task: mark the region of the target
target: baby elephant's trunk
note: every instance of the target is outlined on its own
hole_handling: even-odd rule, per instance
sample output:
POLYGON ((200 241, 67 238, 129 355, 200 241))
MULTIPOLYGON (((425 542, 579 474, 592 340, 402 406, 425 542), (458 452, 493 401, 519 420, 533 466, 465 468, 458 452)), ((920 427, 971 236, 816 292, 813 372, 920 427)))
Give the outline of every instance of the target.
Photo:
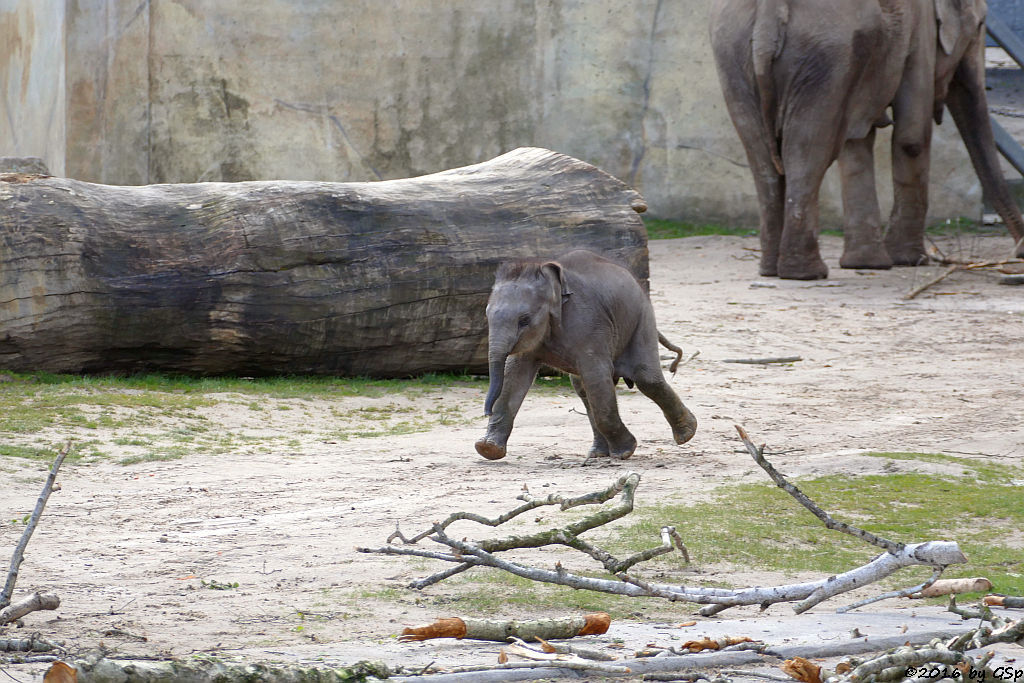
POLYGON ((485 403, 485 415, 490 416, 495 402, 500 395, 503 387, 504 371, 507 354, 501 354, 493 353, 489 355, 489 387, 485 403))

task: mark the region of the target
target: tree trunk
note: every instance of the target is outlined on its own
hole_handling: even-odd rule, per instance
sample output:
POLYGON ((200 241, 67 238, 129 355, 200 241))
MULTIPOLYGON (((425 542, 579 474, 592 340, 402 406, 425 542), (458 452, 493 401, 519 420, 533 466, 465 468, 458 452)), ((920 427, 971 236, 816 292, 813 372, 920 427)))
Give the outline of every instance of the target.
POLYGON ((646 232, 637 213, 646 209, 641 196, 615 178, 577 159, 543 149, 521 148, 484 163, 416 178, 368 183, 266 181, 120 187, 26 174, 0 174, 0 368, 16 371, 85 372, 167 371, 194 374, 242 374, 316 373, 355 376, 404 376, 433 371, 487 371, 486 304, 497 263, 512 258, 550 258, 575 248, 588 248, 623 263, 646 285, 648 273, 646 232))

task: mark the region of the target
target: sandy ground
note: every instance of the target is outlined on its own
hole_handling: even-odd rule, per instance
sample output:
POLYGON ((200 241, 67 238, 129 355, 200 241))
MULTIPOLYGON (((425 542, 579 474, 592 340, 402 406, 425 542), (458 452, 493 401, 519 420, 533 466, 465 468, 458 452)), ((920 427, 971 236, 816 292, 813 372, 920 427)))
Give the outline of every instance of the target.
MULTIPOLYGON (((108 462, 66 465, 22 569, 17 596, 36 588, 51 589, 63 599, 58 611, 32 613, 16 635, 37 632, 81 649, 101 643, 121 653, 184 654, 200 651, 241 652, 254 659, 272 659, 287 652, 350 660, 396 652, 393 637, 402 627, 458 613, 458 594, 438 586, 425 591, 422 599, 373 600, 369 609, 362 597, 424 574, 426 564, 353 552, 354 545, 380 546, 398 520, 410 531, 457 508, 493 514, 507 508, 524 483, 535 493, 581 493, 602 488, 628 469, 642 472, 640 504, 673 496, 702 501, 716 485, 764 477, 738 448, 733 425, 737 423, 781 453, 772 460, 790 475, 875 472, 881 462, 857 454, 863 450, 938 452, 1019 462, 1024 453, 1022 366, 1024 359, 1024 287, 999 286, 992 272, 957 273, 909 302, 903 295, 943 270, 942 266, 875 272, 838 269, 839 238, 822 240, 831 279, 812 283, 757 277, 757 238, 712 236, 655 242, 650 245, 652 297, 662 332, 697 357, 680 369, 673 385, 701 422, 695 439, 677 447, 655 406, 636 392, 622 390, 620 412, 641 443, 632 460, 582 466, 590 429, 574 398, 534 392, 526 399, 505 461, 489 462, 474 454, 473 443, 483 432, 485 419, 415 434, 334 442, 296 435, 289 448, 269 453, 239 453, 124 466, 108 462), (724 359, 799 356, 803 359, 789 365, 742 365, 724 359), (202 582, 238 582, 234 590, 210 590, 202 582)), ((13 549, 23 527, 7 522, 32 508, 43 477, 38 463, 3 459, 0 549, 13 549)), ((1009 255, 1010 239, 1002 235, 942 239, 938 245, 948 255, 979 259, 1009 255)), ((443 651, 470 664, 473 646, 449 643, 398 660, 425 665, 443 651)), ((474 414, 484 397, 475 391, 458 390, 443 399, 474 414)), ((18 680, 32 680, 41 667, 5 667, 18 680)), ((657 605, 645 610, 645 619, 658 619, 657 605)))

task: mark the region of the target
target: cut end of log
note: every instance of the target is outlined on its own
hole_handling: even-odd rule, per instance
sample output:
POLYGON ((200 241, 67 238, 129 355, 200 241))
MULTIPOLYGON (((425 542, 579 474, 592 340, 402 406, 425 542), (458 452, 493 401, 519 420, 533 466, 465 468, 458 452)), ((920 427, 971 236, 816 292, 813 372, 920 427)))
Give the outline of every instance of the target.
POLYGON ((439 638, 451 638, 462 639, 466 634, 466 626, 463 620, 459 618, 443 618, 432 623, 403 629, 402 633, 397 640, 401 642, 413 642, 439 638))
POLYGON ((579 631, 578 635, 582 636, 587 635, 600 635, 606 633, 611 623, 611 618, 609 614, 601 612, 584 615, 585 623, 583 628, 579 631))
POLYGON ((944 595, 987 591, 991 589, 992 585, 991 581, 983 577, 970 578, 948 579, 938 580, 924 588, 914 596, 923 598, 936 597, 944 595))
POLYGON ((797 657, 785 660, 780 667, 782 671, 794 679, 803 683, 821 683, 821 667, 802 657, 797 657))

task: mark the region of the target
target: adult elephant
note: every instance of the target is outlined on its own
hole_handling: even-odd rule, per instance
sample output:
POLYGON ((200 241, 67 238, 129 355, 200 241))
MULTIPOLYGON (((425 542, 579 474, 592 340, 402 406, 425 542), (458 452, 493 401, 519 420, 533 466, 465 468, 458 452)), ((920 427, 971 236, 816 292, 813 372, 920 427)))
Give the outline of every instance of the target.
POLYGON ((711 18, 711 40, 728 110, 746 150, 760 203, 761 275, 795 279, 825 278, 828 272, 818 250, 818 192, 826 169, 839 158, 844 214, 844 251, 839 264, 845 268, 880 268, 927 263, 924 241, 932 119, 940 123, 944 106, 949 107, 986 194, 1017 241, 1017 256, 1024 256, 1024 222, 1002 176, 989 120, 984 84, 985 0, 714 0, 711 18), (888 230, 884 235, 875 187, 873 149, 876 128, 894 124, 892 140, 894 203, 888 230))

